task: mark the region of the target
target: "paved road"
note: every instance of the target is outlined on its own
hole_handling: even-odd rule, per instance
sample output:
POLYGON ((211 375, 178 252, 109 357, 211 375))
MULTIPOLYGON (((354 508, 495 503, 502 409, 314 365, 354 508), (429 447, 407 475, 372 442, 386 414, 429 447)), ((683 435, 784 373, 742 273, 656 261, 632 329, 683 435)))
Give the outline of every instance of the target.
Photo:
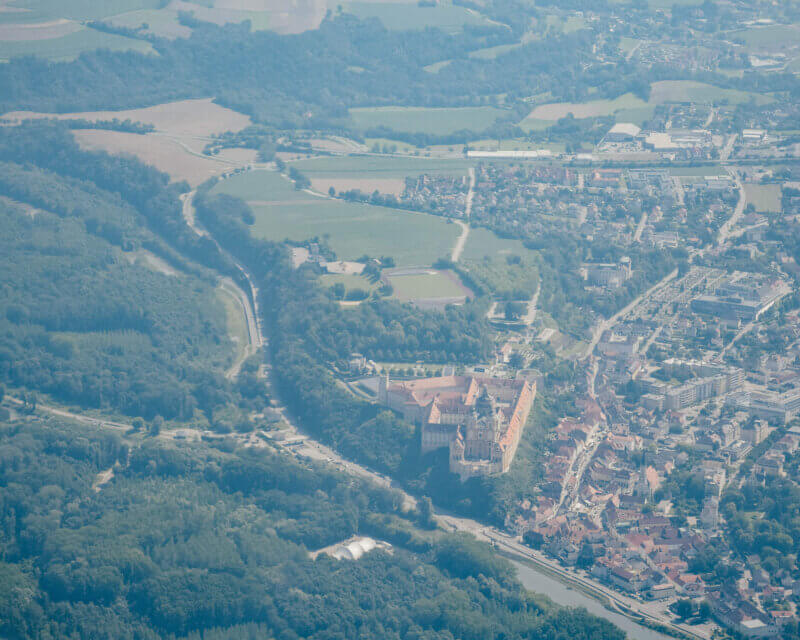
POLYGON ((592 354, 599 341, 603 333, 614 325, 618 319, 627 314, 645 298, 650 296, 653 292, 666 284, 677 276, 678 270, 675 269, 646 291, 641 294, 625 307, 609 318, 599 323, 596 326, 593 332, 593 336, 584 353, 584 358, 592 354))
POLYGON ((730 235, 732 229, 742 216, 747 203, 746 193, 743 184, 734 170, 728 169, 729 173, 734 179, 739 191, 739 199, 733 214, 720 228, 718 232, 716 244, 720 246, 725 243, 730 235))
MULTIPOLYGON (((233 279, 226 277, 221 278, 222 286, 236 296, 242 308, 247 326, 249 344, 244 358, 234 363, 234 365, 225 375, 230 378, 235 378, 239 371, 244 360, 264 345, 263 335, 260 326, 260 318, 258 310, 258 291, 250 274, 238 261, 236 265, 244 277, 249 289, 250 296, 233 279)), ((196 191, 191 191, 180 196, 183 205, 182 210, 183 216, 187 223, 198 235, 211 238, 222 253, 229 255, 216 241, 210 234, 197 223, 193 201, 196 191)))
POLYGON ((455 222, 461 227, 462 231, 451 253, 451 262, 458 263, 470 232, 469 220, 471 216, 472 204, 474 196, 474 189, 476 177, 474 168, 470 167, 469 172, 470 182, 465 204, 464 221, 456 220, 455 222))

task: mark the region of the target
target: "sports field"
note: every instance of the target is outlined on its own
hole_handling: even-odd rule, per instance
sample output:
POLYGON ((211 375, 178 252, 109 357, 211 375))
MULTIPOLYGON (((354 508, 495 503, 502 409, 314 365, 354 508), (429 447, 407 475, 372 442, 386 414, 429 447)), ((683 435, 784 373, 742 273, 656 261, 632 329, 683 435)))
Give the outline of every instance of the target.
POLYGON ((451 33, 459 31, 466 25, 479 26, 486 26, 493 23, 472 9, 451 5, 439 5, 432 7, 421 7, 415 3, 393 3, 351 2, 342 4, 343 11, 354 15, 361 19, 378 18, 388 30, 415 30, 429 27, 438 28, 451 33))
POLYGON ((492 125, 498 117, 502 116, 505 112, 494 107, 457 107, 449 108, 399 107, 367 107, 350 109, 350 116, 356 128, 363 131, 378 127, 387 127, 395 131, 445 135, 464 129, 481 131, 492 125))
POLYGON ((326 240, 341 260, 354 260, 364 255, 375 257, 391 255, 399 266, 426 266, 449 254, 456 240, 459 229, 456 225, 448 225, 443 218, 326 198, 318 201, 285 202, 269 204, 251 204, 256 220, 251 230, 256 236, 278 241, 287 239, 300 241, 316 237, 326 240))

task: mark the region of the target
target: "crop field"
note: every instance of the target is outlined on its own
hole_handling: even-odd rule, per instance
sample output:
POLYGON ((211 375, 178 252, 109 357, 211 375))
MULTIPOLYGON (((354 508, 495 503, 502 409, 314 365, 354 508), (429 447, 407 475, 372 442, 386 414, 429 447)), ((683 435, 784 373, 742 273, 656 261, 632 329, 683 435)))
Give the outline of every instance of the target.
POLYGON ((149 27, 142 32, 170 39, 190 37, 192 30, 188 27, 180 24, 178 18, 178 11, 166 9, 144 9, 123 13, 112 17, 107 21, 116 26, 137 29, 145 24, 149 27))
POLYGON ((384 276, 394 289, 394 297, 403 301, 443 299, 448 299, 468 296, 471 292, 463 285, 455 274, 446 270, 424 269, 426 270, 398 270, 387 272, 384 276))
MULTIPOLYGON (((15 57, 31 55, 56 61, 66 61, 75 59, 82 53, 101 48, 119 51, 136 51, 142 53, 154 53, 153 47, 147 42, 115 34, 106 33, 90 28, 77 25, 77 29, 61 36, 49 37, 57 27, 51 27, 25 32, 32 39, 20 40, 3 39, 0 33, 0 60, 8 60, 15 57)), ((16 28, 16 25, 4 24, 4 30, 11 27, 16 28)))
POLYGON ((781 189, 779 185, 775 184, 763 184, 745 183, 744 186, 748 204, 753 204, 756 210, 760 212, 780 212, 782 208, 781 201, 781 189))
POLYGON ((475 166, 476 162, 462 158, 450 159, 415 157, 385 157, 365 156, 325 157, 301 160, 291 163, 299 170, 310 178, 356 178, 383 179, 387 178, 402 179, 408 176, 417 176, 422 174, 443 175, 466 175, 470 166, 475 166))
POLYGON ((8 3, 0 2, 7 7, 5 11, 0 12, 0 22, 38 22, 62 18, 79 21, 99 20, 118 14, 131 11, 145 9, 158 9, 162 4, 161 0, 71 0, 67 3, 63 0, 12 0, 8 3))
POLYGON ((213 189, 212 193, 223 193, 235 196, 252 203, 261 202, 272 202, 276 203, 298 201, 306 202, 318 200, 322 203, 323 199, 316 199, 308 193, 295 189, 293 183, 275 171, 259 170, 237 174, 219 182, 213 189))
POLYGON ((741 91, 721 88, 713 85, 694 81, 660 81, 652 84, 650 102, 654 103, 677 102, 711 102, 718 103, 724 101, 733 104, 743 103, 753 99, 758 103, 763 104, 771 101, 770 98, 757 94, 741 91))
POLYGON ((278 203, 259 205, 251 204, 256 220, 251 230, 256 236, 278 241, 287 239, 301 241, 315 237, 324 238, 341 260, 353 260, 365 255, 376 257, 384 255, 393 257, 399 266, 426 266, 449 254, 457 238, 459 228, 438 217, 325 198, 315 202, 278 203))
POLYGON ((337 193, 353 190, 359 190, 365 193, 372 193, 376 190, 383 194, 389 194, 400 195, 403 191, 405 187, 405 183, 403 179, 397 178, 367 178, 321 177, 323 178, 312 178, 312 188, 316 191, 323 193, 328 193, 329 188, 333 187, 337 193))
POLYGON ((581 103, 550 103, 540 105, 533 109, 527 117, 520 122, 520 126, 527 130, 541 130, 571 112, 576 119, 605 116, 614 116, 617 121, 643 122, 651 117, 656 105, 668 102, 706 102, 738 104, 754 99, 757 103, 764 104, 772 101, 769 97, 747 92, 722 88, 709 84, 693 81, 660 81, 652 84, 650 99, 646 102, 632 94, 625 94, 612 100, 607 99, 593 100, 581 103))
POLYGON ((128 153, 166 173, 175 181, 186 180, 191 186, 196 186, 210 178, 230 170, 232 165, 210 158, 194 155, 181 146, 178 141, 165 137, 150 134, 144 135, 123 132, 100 130, 74 130, 73 134, 82 148, 93 150, 100 150, 115 154, 128 153))
POLYGON ((21 111, 7 113, 1 118, 13 120, 42 117, 64 119, 84 119, 92 121, 99 121, 116 119, 133 121, 152 125, 157 130, 175 136, 204 137, 229 131, 238 131, 252 124, 249 117, 216 104, 209 98, 165 103, 145 108, 117 111, 104 111, 51 114, 21 111))
POLYGON ((326 13, 328 3, 324 0, 301 0, 297 3, 290 0, 196 0, 192 3, 181 0, 173 0, 168 6, 170 10, 191 12, 199 20, 221 25, 229 23, 240 23, 249 19, 253 30, 271 30, 282 34, 297 33, 318 28, 326 13))
POLYGON ((534 129, 543 122, 551 123, 571 113, 576 119, 616 115, 618 119, 629 119, 632 114, 640 121, 649 118, 655 106, 630 93, 611 100, 606 99, 589 101, 582 103, 553 103, 540 105, 533 109, 529 115, 521 121, 520 126, 525 129, 534 129))
POLYGON ((362 131, 377 127, 387 127, 396 131, 445 135, 464 129, 481 131, 492 125, 496 119, 504 114, 503 110, 492 107, 465 107, 443 108, 409 107, 367 107, 350 109, 350 117, 356 127, 362 131))
POLYGON ((351 2, 342 4, 343 11, 354 15, 361 19, 378 18, 388 30, 414 30, 435 27, 451 33, 459 31, 466 25, 479 26, 486 26, 493 23, 488 19, 473 10, 462 7, 450 5, 439 5, 432 7, 421 7, 416 4, 398 3, 351 2))
POLYGON ((512 44, 504 44, 472 51, 467 55, 471 58, 486 59, 492 59, 505 54, 521 46, 520 42, 512 44))

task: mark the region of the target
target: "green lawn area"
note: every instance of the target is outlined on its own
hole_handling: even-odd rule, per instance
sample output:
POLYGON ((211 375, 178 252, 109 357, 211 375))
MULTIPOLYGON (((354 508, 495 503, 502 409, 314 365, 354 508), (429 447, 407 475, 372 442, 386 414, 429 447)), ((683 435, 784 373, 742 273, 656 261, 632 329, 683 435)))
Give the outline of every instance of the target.
POLYGON ((384 126, 396 131, 445 135, 464 129, 480 131, 492 125, 498 117, 504 115, 505 111, 492 107, 429 108, 425 107, 408 107, 392 106, 390 107, 371 107, 350 109, 350 116, 356 128, 363 130, 384 126))
POLYGON ((518 240, 501 238, 488 229, 478 227, 471 230, 461 256, 461 260, 481 260, 488 257, 493 259, 513 255, 530 258, 536 254, 524 246, 522 242, 518 240))
POLYGON ((269 201, 278 202, 313 199, 315 197, 305 192, 295 189, 293 183, 274 171, 258 170, 238 174, 221 181, 212 189, 212 193, 222 193, 235 196, 247 201, 269 201))
POLYGON ((337 284, 343 284, 346 290, 361 289, 368 292, 371 292, 377 289, 377 284, 372 283, 369 279, 361 275, 351 274, 324 274, 320 276, 320 283, 326 287, 332 287, 337 284))
POLYGON ((404 301, 409 300, 432 298, 442 298, 457 297, 465 295, 465 291, 455 280, 452 274, 431 269, 425 272, 406 275, 390 275, 386 277, 394 289, 394 297, 404 301))
POLYGON ((287 239, 300 241, 315 237, 324 238, 341 260, 353 260, 365 255, 376 257, 384 255, 393 257, 399 266, 426 266, 451 252, 460 228, 434 216, 406 212, 375 206, 329 199, 320 199, 319 203, 302 202, 252 206, 256 220, 251 230, 257 236, 276 241, 287 239))
POLYGON ((310 178, 323 177, 402 178, 424 174, 455 175, 465 175, 469 167, 474 166, 476 162, 465 159, 410 157, 379 157, 378 156, 332 156, 298 160, 291 164, 310 178))
POLYGON ((745 183, 744 186, 748 204, 753 204, 758 212, 780 212, 782 208, 781 205, 781 190, 779 185, 775 184, 763 184, 745 183))
POLYGON ((36 22, 64 18, 75 20, 98 20, 126 12, 143 9, 158 9, 164 4, 161 0, 14 0, 8 4, 13 7, 27 9, 23 12, 0 12, 0 23, 36 22))
POLYGON ((462 7, 450 5, 439 5, 432 7, 421 7, 417 4, 393 3, 350 2, 341 4, 343 11, 354 15, 361 19, 378 18, 388 30, 415 30, 429 27, 438 28, 451 33, 459 31, 466 25, 485 26, 493 23, 475 11, 462 7))
POLYGON ((31 55, 52 60, 63 61, 76 59, 81 53, 103 48, 118 51, 126 51, 131 50, 143 53, 154 53, 151 43, 115 34, 106 33, 89 28, 83 27, 78 30, 62 37, 42 40, 12 41, 0 41, 0 60, 6 60, 18 56, 31 55))

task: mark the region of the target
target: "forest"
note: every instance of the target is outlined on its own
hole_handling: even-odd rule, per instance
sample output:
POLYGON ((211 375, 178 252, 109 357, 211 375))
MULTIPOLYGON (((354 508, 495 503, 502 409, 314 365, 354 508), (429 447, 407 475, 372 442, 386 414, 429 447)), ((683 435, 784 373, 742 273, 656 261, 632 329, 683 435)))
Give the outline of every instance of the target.
POLYGON ((175 446, 152 438, 138 439, 53 420, 33 418, 0 426, 0 483, 4 488, 0 516, 4 544, 0 568, 0 635, 23 639, 63 637, 139 639, 174 638, 279 638, 472 639, 623 640, 623 634, 609 623, 579 610, 566 610, 521 589, 509 564, 469 538, 428 533, 415 527, 416 513, 402 511, 398 495, 318 466, 306 466, 269 449, 241 450, 224 443, 175 446), (369 553, 357 562, 337 561, 323 554, 314 561, 306 551, 341 541, 356 533, 390 541, 394 549, 369 553), (113 478, 97 486, 98 474, 112 468, 113 478))

